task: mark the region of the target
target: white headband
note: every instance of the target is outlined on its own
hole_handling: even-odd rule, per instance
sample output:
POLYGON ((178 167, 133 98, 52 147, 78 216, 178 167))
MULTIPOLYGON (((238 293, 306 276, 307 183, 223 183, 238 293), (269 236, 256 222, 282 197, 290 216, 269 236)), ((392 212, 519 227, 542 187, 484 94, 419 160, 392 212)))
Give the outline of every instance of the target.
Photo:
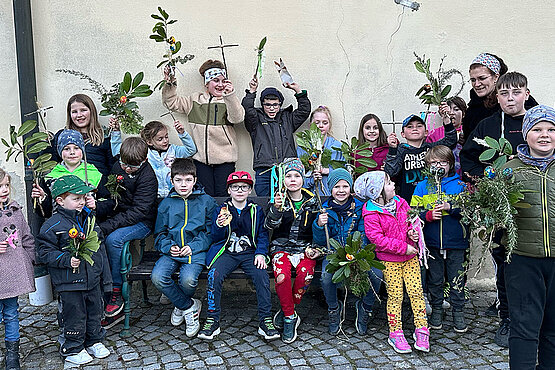
POLYGON ((205 84, 206 84, 210 81, 215 78, 219 75, 222 75, 226 80, 227 76, 226 71, 225 69, 215 68, 210 68, 204 72, 204 76, 205 84))

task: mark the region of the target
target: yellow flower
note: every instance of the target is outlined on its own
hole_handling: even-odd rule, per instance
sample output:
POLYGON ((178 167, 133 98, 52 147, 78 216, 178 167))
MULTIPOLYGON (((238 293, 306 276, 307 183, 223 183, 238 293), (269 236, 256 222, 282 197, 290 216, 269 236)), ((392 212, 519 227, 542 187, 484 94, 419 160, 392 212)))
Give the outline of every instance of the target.
POLYGON ((68 233, 69 237, 73 239, 77 237, 78 233, 78 232, 76 228, 73 228, 68 231, 68 233))
POLYGON ((346 258, 349 262, 350 261, 354 260, 355 257, 354 256, 350 254, 346 254, 346 258))

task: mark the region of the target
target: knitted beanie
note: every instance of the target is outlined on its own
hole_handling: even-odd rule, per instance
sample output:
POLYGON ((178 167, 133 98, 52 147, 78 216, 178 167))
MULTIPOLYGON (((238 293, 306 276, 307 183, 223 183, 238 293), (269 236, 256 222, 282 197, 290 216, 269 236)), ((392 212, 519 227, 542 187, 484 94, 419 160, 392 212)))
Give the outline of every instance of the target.
POLYGON ((84 155, 85 150, 85 146, 83 138, 81 133, 75 130, 71 129, 64 129, 58 137, 57 146, 57 151, 59 156, 61 157, 63 148, 69 144, 73 144, 77 146, 81 149, 84 155))
POLYGON ((305 177, 305 170, 303 165, 300 159, 297 158, 291 159, 292 158, 284 160, 284 175, 291 171, 296 171, 300 173, 303 178, 305 177))
POLYGON ((546 121, 555 124, 555 109, 551 107, 544 105, 537 105, 526 112, 523 120, 522 129, 523 138, 526 140, 527 134, 533 126, 542 121, 546 121))
POLYGON ((348 171, 346 169, 342 168, 337 168, 339 169, 335 169, 330 172, 327 178, 327 185, 330 192, 331 193, 333 187, 341 180, 345 180, 349 185, 352 190, 353 186, 353 181, 352 177, 348 171))

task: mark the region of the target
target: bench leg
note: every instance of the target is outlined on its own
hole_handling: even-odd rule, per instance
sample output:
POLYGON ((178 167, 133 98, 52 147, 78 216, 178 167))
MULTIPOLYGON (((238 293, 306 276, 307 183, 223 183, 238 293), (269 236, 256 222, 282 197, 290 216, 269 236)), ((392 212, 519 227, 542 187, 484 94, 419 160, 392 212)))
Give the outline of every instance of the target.
POLYGON ((142 285, 143 300, 143 304, 146 306, 150 306, 151 304, 151 302, 149 301, 147 289, 147 283, 146 279, 141 281, 142 285))
POLYGON ((131 254, 129 248, 129 241, 123 245, 121 260, 122 289, 122 296, 124 303, 124 309, 123 311, 125 316, 124 327, 120 333, 120 337, 124 338, 130 336, 130 327, 129 323, 130 315, 130 299, 131 285, 127 278, 127 274, 132 266, 131 254))

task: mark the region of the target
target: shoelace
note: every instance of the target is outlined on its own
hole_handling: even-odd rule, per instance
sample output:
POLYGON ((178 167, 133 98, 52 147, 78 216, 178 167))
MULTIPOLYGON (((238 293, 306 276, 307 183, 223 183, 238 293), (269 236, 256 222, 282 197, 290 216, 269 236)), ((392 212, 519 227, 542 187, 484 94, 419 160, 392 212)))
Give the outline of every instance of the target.
POLYGON ((430 336, 423 331, 418 331, 416 332, 417 340, 420 341, 428 342, 428 337, 430 336))
POLYGON ((203 327, 203 330, 207 330, 210 329, 213 324, 214 324, 215 320, 212 318, 207 318, 205 323, 203 327))
POLYGON ((270 318, 266 318, 265 320, 264 318, 264 323, 267 328, 271 330, 275 330, 275 328, 273 324, 273 320, 270 318))

